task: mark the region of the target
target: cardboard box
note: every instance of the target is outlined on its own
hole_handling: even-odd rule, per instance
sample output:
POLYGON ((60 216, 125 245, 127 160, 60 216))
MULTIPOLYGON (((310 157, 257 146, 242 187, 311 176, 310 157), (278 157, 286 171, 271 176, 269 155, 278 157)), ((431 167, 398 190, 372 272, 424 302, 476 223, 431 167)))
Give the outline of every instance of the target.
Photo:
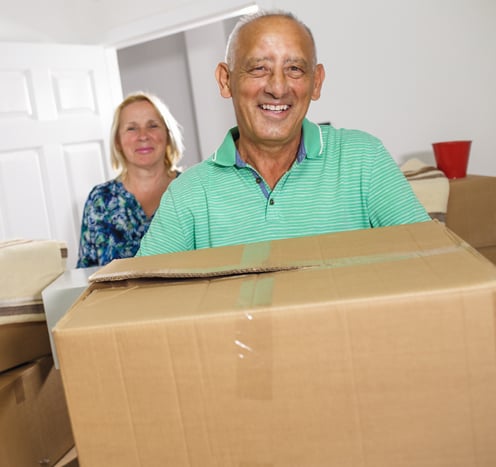
POLYGON ((42 356, 49 355, 51 351, 48 328, 46 321, 26 321, 24 322, 0 324, 0 373, 4 372, 17 366, 34 360, 42 356))
POLYGON ((482 254, 492 261, 496 263, 496 177, 476 175, 469 175, 463 178, 450 180, 450 184, 446 223, 449 228, 478 250, 482 254))
POLYGON ((81 466, 268 467, 439 467, 487 467, 496 465, 496 372, 495 317, 496 267, 439 222, 417 224, 113 261, 90 278, 93 283, 55 327, 54 334, 81 466))
POLYGON ((47 356, 0 375, 0 466, 5 467, 53 466, 74 444, 71 427, 60 374, 53 366, 53 361, 51 357, 47 356))

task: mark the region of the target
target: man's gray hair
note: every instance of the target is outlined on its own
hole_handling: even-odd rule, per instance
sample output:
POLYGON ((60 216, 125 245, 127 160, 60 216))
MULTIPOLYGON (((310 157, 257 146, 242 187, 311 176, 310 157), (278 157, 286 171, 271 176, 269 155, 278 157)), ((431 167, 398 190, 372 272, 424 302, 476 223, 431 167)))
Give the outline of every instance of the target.
POLYGON ((229 36, 226 47, 225 62, 227 63, 229 70, 232 70, 234 66, 234 57, 239 37, 239 33, 242 28, 254 21, 261 18, 275 16, 281 16, 293 20, 304 28, 308 34, 311 40, 313 48, 313 60, 312 64, 314 67, 317 63, 317 54, 315 41, 312 32, 309 27, 300 20, 291 12, 279 9, 273 9, 271 10, 260 10, 252 14, 248 14, 241 17, 236 24, 229 36))

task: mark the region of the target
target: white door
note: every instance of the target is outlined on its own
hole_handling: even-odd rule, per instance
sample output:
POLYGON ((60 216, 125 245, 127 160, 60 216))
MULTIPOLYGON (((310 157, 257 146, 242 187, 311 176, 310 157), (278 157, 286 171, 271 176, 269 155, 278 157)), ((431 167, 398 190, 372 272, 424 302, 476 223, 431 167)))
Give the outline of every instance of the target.
POLYGON ((115 50, 95 46, 14 43, 0 43, 0 240, 17 238, 65 240, 68 247, 68 268, 75 267, 83 205, 92 186, 114 176, 109 161, 108 138, 113 110, 122 97, 122 92, 115 50))

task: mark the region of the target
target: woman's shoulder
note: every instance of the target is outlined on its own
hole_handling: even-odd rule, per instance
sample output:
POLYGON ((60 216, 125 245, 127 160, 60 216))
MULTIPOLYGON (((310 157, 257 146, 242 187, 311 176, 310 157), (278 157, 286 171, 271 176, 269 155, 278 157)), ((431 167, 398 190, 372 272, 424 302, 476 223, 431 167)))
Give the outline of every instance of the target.
POLYGON ((90 197, 105 197, 114 196, 121 193, 125 190, 123 184, 119 179, 112 179, 96 185, 91 189, 90 193, 90 197))

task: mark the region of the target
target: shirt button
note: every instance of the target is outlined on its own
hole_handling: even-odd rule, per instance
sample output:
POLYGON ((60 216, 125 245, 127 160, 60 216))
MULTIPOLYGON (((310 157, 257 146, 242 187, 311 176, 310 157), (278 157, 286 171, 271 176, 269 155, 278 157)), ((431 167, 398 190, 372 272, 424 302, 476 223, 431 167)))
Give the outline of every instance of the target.
POLYGON ((270 205, 274 205, 275 202, 274 199, 271 198, 269 202, 270 205))
POLYGON ((262 182, 262 179, 259 177, 256 178, 256 183, 259 184, 262 182))

